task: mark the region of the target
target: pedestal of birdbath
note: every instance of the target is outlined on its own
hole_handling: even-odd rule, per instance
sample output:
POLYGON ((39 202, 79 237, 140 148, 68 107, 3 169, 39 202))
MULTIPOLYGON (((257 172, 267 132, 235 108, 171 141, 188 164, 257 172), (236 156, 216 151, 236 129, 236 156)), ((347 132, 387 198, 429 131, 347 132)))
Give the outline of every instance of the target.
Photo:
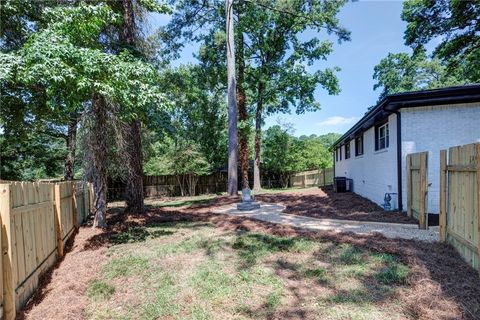
POLYGON ((251 190, 248 188, 246 188, 242 190, 242 202, 237 204, 237 209, 241 211, 248 211, 261 208, 259 203, 254 201, 254 199, 251 194, 251 190))

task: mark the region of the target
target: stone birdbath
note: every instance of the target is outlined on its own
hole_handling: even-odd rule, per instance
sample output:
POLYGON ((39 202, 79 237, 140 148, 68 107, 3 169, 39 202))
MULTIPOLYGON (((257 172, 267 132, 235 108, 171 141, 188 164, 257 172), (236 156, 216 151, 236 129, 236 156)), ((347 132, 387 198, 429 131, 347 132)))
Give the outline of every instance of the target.
POLYGON ((254 197, 252 196, 251 191, 249 188, 245 188, 243 189, 242 190, 242 202, 237 204, 237 209, 241 211, 248 211, 261 208, 259 203, 254 201, 254 197))

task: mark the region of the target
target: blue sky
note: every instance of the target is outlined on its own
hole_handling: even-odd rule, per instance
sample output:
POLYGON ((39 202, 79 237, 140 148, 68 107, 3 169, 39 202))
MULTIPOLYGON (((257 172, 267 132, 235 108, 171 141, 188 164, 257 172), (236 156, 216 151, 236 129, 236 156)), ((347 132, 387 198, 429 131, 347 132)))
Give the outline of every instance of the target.
MULTIPOLYGON (((298 115, 293 114, 269 116, 265 122, 265 128, 275 124, 279 121, 292 123, 295 129, 295 135, 323 134, 330 132, 344 133, 363 115, 369 106, 374 105, 380 92, 373 90, 374 81, 372 77, 374 66, 390 52, 411 52, 410 48, 404 45, 403 34, 407 24, 401 20, 402 1, 384 1, 363 1, 351 2, 344 6, 339 15, 340 20, 344 27, 351 31, 351 41, 340 44, 335 43, 333 52, 326 61, 317 62, 313 67, 320 69, 337 66, 342 70, 337 74, 340 83, 341 91, 337 96, 329 96, 327 92, 320 88, 316 90, 315 97, 322 107, 320 111, 298 115)), ((186 47, 180 59, 173 64, 177 64, 189 62, 194 62, 193 53, 197 51, 198 46, 193 44, 186 47)), ((168 17, 156 15, 150 21, 152 28, 168 23, 168 17)), ((307 31, 304 36, 308 37, 309 33, 307 31)), ((325 37, 319 34, 320 38, 325 37)))

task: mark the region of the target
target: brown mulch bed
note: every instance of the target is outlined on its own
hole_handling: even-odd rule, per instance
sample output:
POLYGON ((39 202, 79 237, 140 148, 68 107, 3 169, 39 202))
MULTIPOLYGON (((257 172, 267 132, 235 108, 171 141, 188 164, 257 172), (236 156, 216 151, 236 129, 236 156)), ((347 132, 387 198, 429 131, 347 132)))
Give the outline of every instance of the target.
MULTIPOLYGON (((411 271, 407 285, 400 292, 398 298, 407 317, 413 319, 480 319, 480 275, 465 263, 452 247, 444 244, 419 242, 411 240, 389 239, 381 235, 359 235, 343 233, 309 231, 293 227, 274 224, 246 218, 214 214, 210 212, 213 207, 239 201, 221 196, 207 204, 193 205, 187 208, 160 208, 149 210, 145 215, 124 215, 120 209, 110 210, 108 218, 109 228, 102 232, 87 226, 81 228, 75 239, 72 250, 66 254, 64 261, 55 268, 43 281, 43 286, 31 300, 21 315, 21 319, 84 319, 88 301, 85 292, 89 282, 94 278, 106 260, 106 249, 111 235, 133 226, 144 225, 162 222, 182 222, 189 221, 208 222, 223 230, 236 231, 242 230, 272 234, 282 236, 299 236, 322 241, 331 241, 335 243, 349 243, 358 247, 377 252, 383 252, 397 255, 401 261, 409 266, 411 271)), ((303 319, 302 312, 285 317, 291 319, 303 319)))
POLYGON ((320 218, 382 222, 409 224, 414 224, 419 223, 414 219, 409 217, 405 214, 401 212, 388 212, 373 202, 354 193, 335 193, 332 188, 326 187, 327 188, 310 189, 303 191, 257 195, 256 200, 272 203, 283 203, 286 207, 285 213, 320 218))

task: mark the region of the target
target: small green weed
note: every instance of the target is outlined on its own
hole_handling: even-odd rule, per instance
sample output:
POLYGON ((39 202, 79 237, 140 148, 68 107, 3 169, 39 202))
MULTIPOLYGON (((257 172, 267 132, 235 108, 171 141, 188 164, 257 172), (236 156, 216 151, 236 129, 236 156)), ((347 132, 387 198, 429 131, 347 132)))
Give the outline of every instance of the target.
POLYGON ((314 247, 314 242, 300 238, 296 238, 278 237, 264 234, 246 233, 238 236, 233 244, 233 249, 240 250, 239 255, 245 266, 253 266, 261 258, 269 254, 279 252, 287 252, 296 253, 308 251, 314 247))
POLYGON ((269 312, 271 312, 275 310, 278 305, 280 305, 281 299, 281 291, 274 291, 270 293, 269 293, 266 300, 266 306, 269 312))
POLYGON ((305 269, 303 273, 306 277, 310 278, 314 278, 316 281, 321 282, 328 282, 330 279, 327 274, 327 270, 326 269, 322 267, 317 267, 319 268, 309 268, 305 269))
POLYGON ((375 276, 378 281, 382 283, 387 285, 396 284, 405 284, 409 273, 409 268, 406 266, 398 262, 392 262, 385 267, 380 270, 375 276))
POLYGON ((158 248, 158 253, 162 255, 163 254, 170 254, 189 253, 202 248, 206 246, 205 241, 207 241, 206 238, 200 235, 193 235, 195 236, 190 236, 180 241, 176 242, 172 242, 164 244, 158 248))
POLYGON ((104 270, 105 276, 109 279, 118 278, 116 277, 126 276, 130 274, 145 270, 148 268, 148 259, 136 256, 130 255, 126 255, 111 260, 105 267, 104 270))
POLYGON ((194 305, 191 309, 191 311, 189 319, 200 320, 208 320, 213 319, 212 315, 199 305, 194 305))
POLYGON ((351 303, 359 304, 360 303, 368 302, 369 300, 370 295, 366 291, 358 289, 354 289, 356 290, 345 291, 341 291, 330 297, 328 299, 330 302, 338 304, 351 303))
POLYGON ((107 283, 100 280, 93 280, 95 281, 91 282, 87 290, 87 294, 89 298, 95 301, 104 301, 109 299, 115 292, 115 288, 107 283))
POLYGON ((143 242, 150 238, 156 238, 167 235, 171 235, 175 232, 168 230, 159 230, 149 231, 144 227, 140 227, 136 226, 138 227, 133 227, 124 232, 113 234, 110 239, 112 243, 117 245, 119 244, 132 243, 143 242))
POLYGON ((235 286, 235 279, 223 271, 221 267, 212 261, 208 261, 199 267, 193 275, 191 279, 192 285, 198 290, 200 297, 206 301, 211 300, 222 300, 227 298, 233 290, 235 286))
POLYGON ((177 291, 175 287, 175 280, 171 275, 167 274, 162 274, 158 280, 158 288, 154 295, 153 299, 144 305, 141 318, 144 319, 156 319, 168 317, 175 315, 179 312, 179 306, 175 300, 177 291))
POLYGON ((343 244, 340 246, 341 252, 339 256, 339 259, 341 263, 349 265, 355 264, 359 264, 364 262, 363 256, 363 252, 360 250, 348 244, 343 244))

